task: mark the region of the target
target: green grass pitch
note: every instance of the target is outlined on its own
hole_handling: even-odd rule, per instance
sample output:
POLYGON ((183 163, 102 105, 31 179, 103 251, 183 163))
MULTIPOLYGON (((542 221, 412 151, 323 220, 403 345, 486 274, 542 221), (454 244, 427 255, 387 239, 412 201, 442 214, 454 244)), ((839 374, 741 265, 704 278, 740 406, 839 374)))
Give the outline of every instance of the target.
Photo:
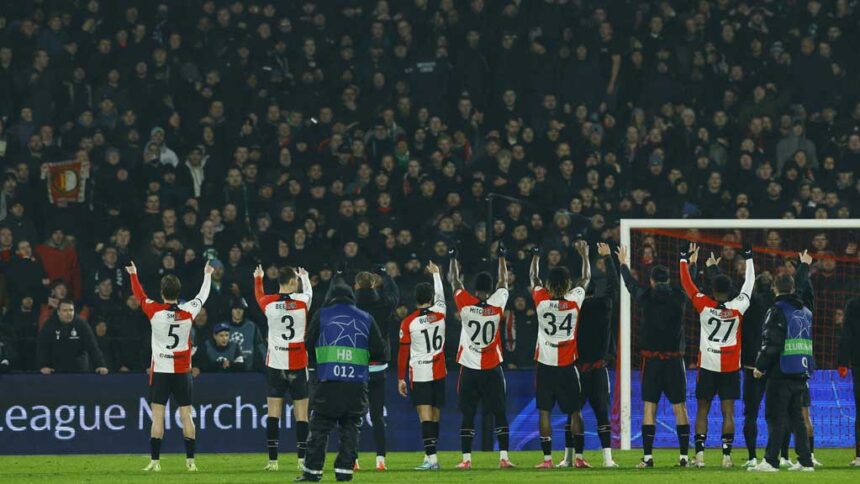
MULTIPOLYGON (((622 482, 626 484, 639 483, 707 482, 712 484, 756 482, 793 483, 860 482, 860 470, 847 467, 854 454, 853 449, 818 449, 815 456, 826 465, 812 473, 796 473, 785 470, 771 474, 749 473, 738 467, 726 471, 719 467, 720 451, 713 448, 706 453, 706 463, 710 465, 704 469, 680 469, 673 467, 677 459, 677 451, 661 450, 655 454, 656 469, 641 471, 633 468, 641 456, 641 451, 615 452, 614 456, 621 469, 568 469, 536 470, 531 467, 542 459, 540 451, 512 452, 511 459, 519 468, 503 471, 496 468, 498 456, 496 452, 477 452, 473 454, 473 471, 458 471, 453 468, 461 457, 457 451, 440 453, 441 472, 423 472, 411 470, 422 461, 422 453, 390 453, 387 459, 389 469, 386 473, 373 470, 374 456, 370 453, 361 454, 359 461, 364 468, 355 475, 354 483, 457 483, 468 482, 497 484, 506 482, 525 483, 585 482, 590 483, 622 482)), ((281 471, 274 473, 262 471, 267 459, 264 453, 256 454, 201 454, 196 458, 200 472, 192 474, 184 471, 184 455, 172 454, 162 456, 162 472, 152 475, 141 470, 148 462, 148 456, 140 455, 24 456, 0 456, 0 482, 28 483, 43 482, 129 483, 134 482, 208 483, 289 482, 297 475, 295 454, 281 455, 281 471)), ((322 482, 334 482, 332 467, 334 455, 327 457, 326 472, 322 482)), ((589 451, 585 457, 594 465, 602 464, 600 452, 589 451)), ((734 453, 737 467, 746 459, 746 449, 737 449, 734 453)), ((561 451, 553 454, 557 462, 561 457, 561 451)))

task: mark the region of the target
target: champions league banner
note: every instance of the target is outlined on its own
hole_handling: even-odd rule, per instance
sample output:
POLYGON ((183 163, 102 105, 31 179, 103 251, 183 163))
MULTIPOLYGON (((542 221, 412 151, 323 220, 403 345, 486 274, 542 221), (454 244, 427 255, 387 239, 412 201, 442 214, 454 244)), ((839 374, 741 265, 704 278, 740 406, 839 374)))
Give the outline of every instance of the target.
MULTIPOLYGON (((0 454, 148 453, 151 412, 148 402, 148 377, 144 375, 33 375, 0 375, 0 454)), ((202 375, 195 380, 193 405, 198 434, 197 445, 200 453, 265 452, 266 383, 262 374, 233 374, 229 375, 202 375)), ((817 447, 853 447, 854 404, 849 379, 840 379, 835 371, 818 371, 810 382, 813 420, 817 447)), ((534 397, 534 371, 507 371, 508 411, 511 434, 511 450, 539 450, 538 417, 534 397)), ((421 429, 410 400, 396 393, 396 378, 389 372, 386 403, 388 451, 422 451, 421 429)), ((443 408, 439 449, 459 450, 460 415, 457 409, 457 373, 451 373, 447 381, 447 405, 443 408)), ((674 448, 677 444, 674 419, 669 404, 663 400, 659 407, 655 446, 674 448)), ((178 412, 175 407, 169 406, 163 451, 183 452, 178 412)), ((292 408, 287 401, 281 425, 281 452, 291 454, 296 450, 292 408)), ((633 447, 642 446, 640 433, 642 406, 639 396, 638 372, 633 373, 633 447)), ((599 448, 593 413, 587 406, 584 411, 587 449, 599 448)), ((710 413, 711 447, 718 445, 720 423, 719 406, 715 401, 710 413)), ((555 449, 563 449, 565 417, 556 411, 553 420, 555 449)), ((362 452, 374 453, 369 416, 365 418, 361 446, 362 452)), ((737 402, 735 448, 743 448, 742 403, 737 402)), ((695 413, 695 371, 688 374, 688 412, 695 413)), ((759 446, 764 447, 767 434, 762 406, 759 418, 759 446)), ((476 451, 482 448, 479 436, 474 443, 476 451)), ((485 429, 479 419, 477 426, 479 434, 485 429)))

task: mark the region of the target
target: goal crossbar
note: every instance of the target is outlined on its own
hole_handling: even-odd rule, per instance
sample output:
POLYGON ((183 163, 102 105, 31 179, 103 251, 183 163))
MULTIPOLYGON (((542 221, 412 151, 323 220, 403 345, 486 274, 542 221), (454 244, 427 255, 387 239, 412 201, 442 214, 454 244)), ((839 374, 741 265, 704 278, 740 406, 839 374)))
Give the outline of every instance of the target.
MULTIPOLYGON (((767 229, 771 228, 790 229, 860 229, 860 219, 830 219, 826 220, 808 219, 747 219, 743 220, 733 219, 620 219, 620 244, 631 249, 631 230, 649 228, 658 229, 767 229)), ((620 445, 622 450, 629 450, 631 446, 631 374, 632 338, 631 331, 632 315, 631 298, 624 284, 620 284, 619 370, 617 374, 619 379, 619 393, 620 445)))

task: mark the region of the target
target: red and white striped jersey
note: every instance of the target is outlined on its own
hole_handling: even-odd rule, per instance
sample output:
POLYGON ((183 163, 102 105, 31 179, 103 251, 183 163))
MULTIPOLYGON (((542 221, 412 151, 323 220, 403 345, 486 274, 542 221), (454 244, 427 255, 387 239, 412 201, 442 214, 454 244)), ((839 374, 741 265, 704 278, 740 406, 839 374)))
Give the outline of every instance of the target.
POLYGON ((441 276, 433 273, 434 285, 434 303, 431 307, 417 309, 410 314, 402 321, 400 329, 400 350, 398 358, 398 379, 405 380, 407 365, 409 370, 410 382, 426 382, 440 379, 446 377, 446 371, 444 350, 446 326, 445 318, 446 306, 441 276))
POLYGON ((170 304, 153 301, 147 297, 139 281, 137 274, 131 274, 131 282, 133 293, 151 324, 151 348, 152 352, 151 371, 155 373, 187 373, 191 371, 192 344, 191 339, 191 331, 193 324, 193 320, 199 313, 205 303, 209 293, 211 278, 208 274, 204 276, 203 284, 197 296, 191 300, 181 304, 170 304))
POLYGON ((255 297, 260 308, 267 318, 268 330, 268 349, 266 359, 266 365, 270 368, 281 370, 298 370, 306 368, 308 359, 305 344, 305 338, 308 312, 313 295, 311 283, 307 275, 301 276, 302 293, 268 295, 264 293, 262 277, 255 277, 255 297))
POLYGON ((755 278, 753 259, 746 259, 745 279, 739 295, 730 301, 719 303, 699 291, 689 274, 687 260, 680 261, 680 270, 682 286, 699 314, 700 322, 700 338, 699 367, 716 372, 737 372, 741 366, 741 326, 743 322, 743 315, 750 305, 750 297, 755 278))
POLYGON ((468 368, 481 370, 486 369, 493 369, 503 361, 500 338, 500 331, 504 308, 510 295, 507 289, 499 288, 485 302, 480 300, 464 289, 459 289, 454 293, 455 300, 461 320, 461 331, 459 347, 456 359, 459 364, 468 368))
POLYGON ((538 320, 538 332, 535 353, 535 360, 545 365, 554 366, 565 366, 573 364, 578 356, 577 343, 576 339, 580 309, 585 297, 585 289, 577 287, 568 292, 562 300, 552 299, 545 288, 537 286, 533 290, 532 294, 538 320))

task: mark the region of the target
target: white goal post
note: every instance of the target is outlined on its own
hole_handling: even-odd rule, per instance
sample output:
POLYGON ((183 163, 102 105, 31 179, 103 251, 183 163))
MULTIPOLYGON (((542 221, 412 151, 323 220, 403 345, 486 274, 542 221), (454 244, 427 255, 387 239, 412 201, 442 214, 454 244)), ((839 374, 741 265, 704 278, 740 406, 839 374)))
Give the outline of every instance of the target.
MULTIPOLYGON (((620 244, 630 248, 632 258, 631 237, 631 230, 647 228, 660 229, 786 229, 860 229, 860 219, 747 219, 743 220, 735 219, 621 219, 620 224, 620 244)), ((620 447, 624 450, 631 449, 631 358, 632 346, 631 329, 632 311, 630 295, 622 282, 620 289, 619 368, 618 374, 620 391, 619 399, 620 437, 620 447)))

